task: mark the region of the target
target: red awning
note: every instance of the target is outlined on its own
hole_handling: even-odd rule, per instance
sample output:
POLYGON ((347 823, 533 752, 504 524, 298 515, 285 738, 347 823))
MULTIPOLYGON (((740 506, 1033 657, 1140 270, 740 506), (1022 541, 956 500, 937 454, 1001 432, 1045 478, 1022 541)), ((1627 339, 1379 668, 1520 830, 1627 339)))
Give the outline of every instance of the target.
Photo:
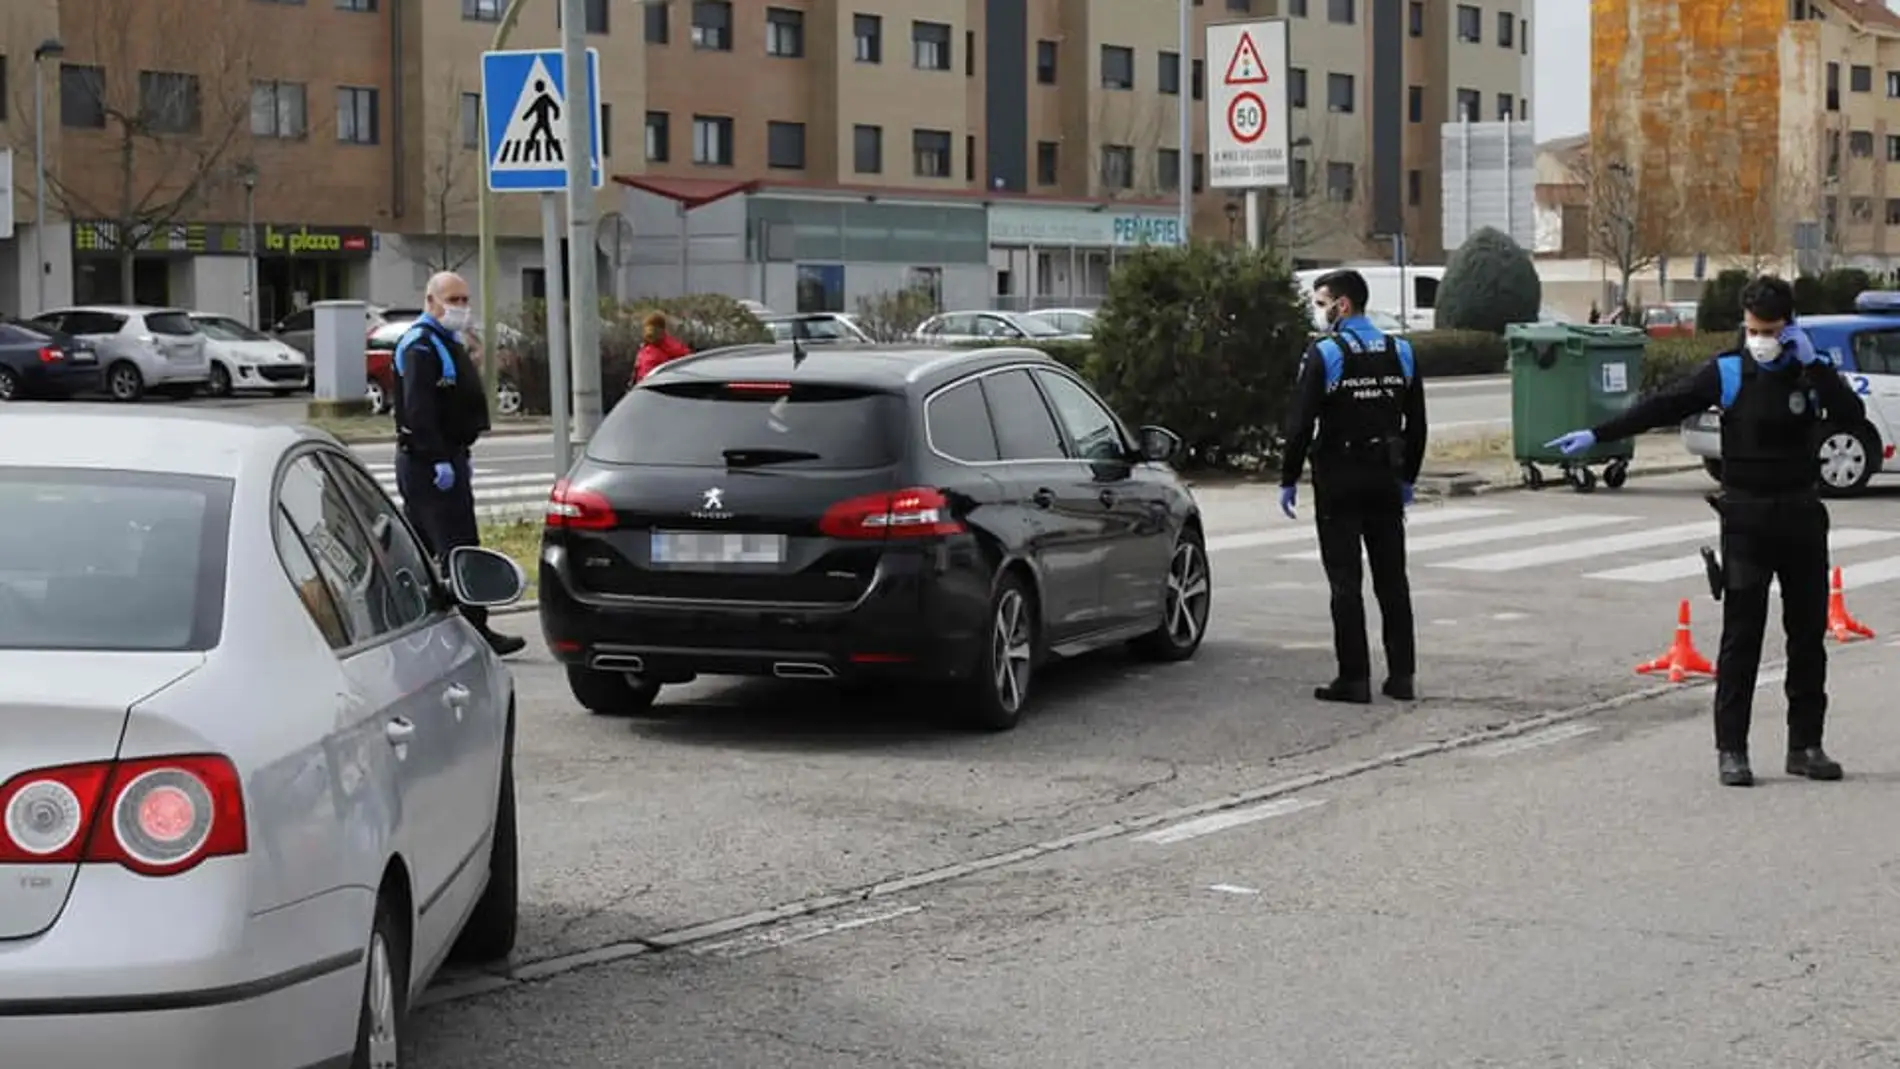
POLYGON ((678 202, 683 208, 690 210, 737 194, 748 193, 758 188, 761 184, 758 180, 736 181, 721 179, 632 176, 617 176, 613 178, 617 183, 678 202))

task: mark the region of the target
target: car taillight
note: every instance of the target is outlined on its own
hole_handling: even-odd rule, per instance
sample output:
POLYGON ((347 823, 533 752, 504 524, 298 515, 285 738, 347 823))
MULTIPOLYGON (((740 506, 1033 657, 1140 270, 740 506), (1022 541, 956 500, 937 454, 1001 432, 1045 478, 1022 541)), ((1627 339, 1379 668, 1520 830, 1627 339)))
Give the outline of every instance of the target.
POLYGON ((46 364, 56 363, 64 359, 64 352, 54 347, 48 346, 41 348, 38 352, 38 358, 41 363, 46 364))
POLYGON ((218 755, 185 755, 60 766, 21 773, 0 787, 0 863, 113 863, 147 876, 168 876, 187 871, 208 858, 246 854, 248 839, 240 778, 230 760, 218 755))
POLYGON ((790 393, 793 384, 785 382, 737 381, 727 383, 727 389, 734 392, 780 394, 790 393))
POLYGON ((830 537, 844 539, 868 539, 938 537, 962 533, 964 525, 951 516, 948 499, 938 489, 914 487, 848 499, 831 506, 820 519, 820 531, 830 537))
POLYGON ((597 492, 574 487, 563 477, 554 486, 547 506, 545 523, 548 528, 579 530, 604 530, 613 528, 617 522, 614 511, 607 499, 597 492))

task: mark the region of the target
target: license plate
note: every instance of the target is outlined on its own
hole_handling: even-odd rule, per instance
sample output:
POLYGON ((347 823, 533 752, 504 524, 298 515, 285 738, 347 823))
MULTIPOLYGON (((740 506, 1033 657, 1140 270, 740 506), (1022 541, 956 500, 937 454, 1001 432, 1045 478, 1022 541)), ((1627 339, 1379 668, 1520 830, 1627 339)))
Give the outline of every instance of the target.
POLYGON ((93 351, 85 349, 75 349, 72 354, 72 362, 75 364, 90 364, 96 362, 96 355, 93 351))
POLYGON ((698 565, 713 564, 764 565, 783 563, 784 558, 784 536, 772 534, 709 532, 680 532, 654 531, 651 536, 650 560, 655 564, 670 565, 698 565))

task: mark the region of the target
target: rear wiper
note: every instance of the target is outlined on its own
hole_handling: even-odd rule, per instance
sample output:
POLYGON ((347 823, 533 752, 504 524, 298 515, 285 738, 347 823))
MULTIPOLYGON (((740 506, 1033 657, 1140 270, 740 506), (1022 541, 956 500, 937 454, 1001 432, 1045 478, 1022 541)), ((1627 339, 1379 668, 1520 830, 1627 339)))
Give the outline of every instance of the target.
POLYGON ((770 447, 725 448, 721 453, 729 467, 748 467, 807 460, 821 459, 820 454, 808 451, 770 447))

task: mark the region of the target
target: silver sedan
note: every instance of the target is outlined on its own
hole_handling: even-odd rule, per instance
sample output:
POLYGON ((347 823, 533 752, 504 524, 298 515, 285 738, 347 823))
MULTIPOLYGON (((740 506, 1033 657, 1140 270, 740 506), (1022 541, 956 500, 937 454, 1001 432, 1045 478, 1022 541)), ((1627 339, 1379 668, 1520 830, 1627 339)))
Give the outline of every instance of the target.
POLYGON ((456 607, 514 602, 526 580, 512 560, 484 550, 456 549, 442 576, 386 494, 343 447, 323 433, 232 415, 62 406, 0 420, 0 694, 0 1062, 43 1069, 395 1066, 406 1007, 447 957, 492 961, 512 953, 517 910, 512 677, 456 607))

